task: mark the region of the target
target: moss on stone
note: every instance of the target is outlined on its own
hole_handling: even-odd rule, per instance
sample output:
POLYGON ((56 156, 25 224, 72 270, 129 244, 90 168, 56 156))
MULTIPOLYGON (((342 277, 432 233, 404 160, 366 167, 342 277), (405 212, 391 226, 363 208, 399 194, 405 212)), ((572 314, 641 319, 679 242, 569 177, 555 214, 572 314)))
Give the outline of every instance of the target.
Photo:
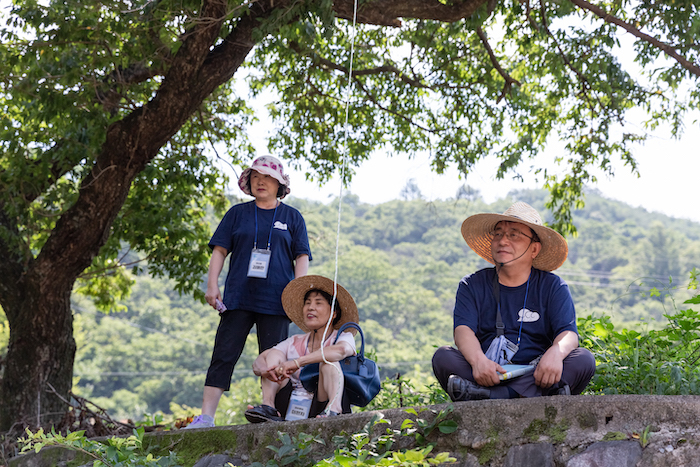
POLYGON ((193 466, 199 459, 209 454, 216 454, 235 453, 237 450, 237 434, 228 430, 211 430, 194 433, 186 433, 177 443, 174 449, 185 467, 193 466))
POLYGON ((530 441, 535 442, 539 440, 540 436, 544 434, 550 424, 545 420, 540 419, 536 419, 531 422, 529 426, 523 430, 523 436, 529 439, 530 441))
POLYGON ((557 415, 557 409, 548 405, 545 409, 545 419, 536 419, 532 421, 528 427, 524 429, 522 434, 532 442, 538 441, 542 435, 547 436, 555 442, 559 443, 564 441, 570 426, 569 420, 564 419, 559 423, 554 423, 557 415))
POLYGON ((499 439, 499 433, 496 429, 492 427, 485 433, 489 441, 484 447, 479 450, 479 454, 477 459, 480 465, 484 465, 492 460, 496 453, 496 449, 499 439))
POLYGON ((43 448, 38 454, 45 463, 45 465, 64 465, 67 467, 78 467, 83 465, 90 464, 94 461, 94 458, 84 453, 72 450, 71 449, 67 455, 65 450, 59 447, 43 448))
POLYGON ((248 453, 249 453, 251 462, 260 462, 264 459, 263 453, 263 449, 266 449, 268 445, 273 444, 275 440, 270 433, 266 433, 259 442, 255 442, 256 435, 248 436, 246 440, 248 447, 248 453))
POLYGON ((547 420, 552 421, 556 418, 558 412, 556 408, 552 406, 546 406, 544 412, 545 410, 545 416, 547 420))
POLYGON ((564 419, 558 424, 556 424, 549 427, 546 434, 551 438, 554 442, 559 443, 563 442, 566 438, 568 430, 570 427, 568 420, 564 419))
POLYGON ((581 413, 576 416, 579 426, 583 429, 590 429, 597 430, 598 426, 597 420, 594 414, 590 412, 581 413))
POLYGON ((607 432, 603 437, 603 441, 609 441, 626 440, 629 438, 627 434, 617 431, 613 431, 611 432, 607 432))

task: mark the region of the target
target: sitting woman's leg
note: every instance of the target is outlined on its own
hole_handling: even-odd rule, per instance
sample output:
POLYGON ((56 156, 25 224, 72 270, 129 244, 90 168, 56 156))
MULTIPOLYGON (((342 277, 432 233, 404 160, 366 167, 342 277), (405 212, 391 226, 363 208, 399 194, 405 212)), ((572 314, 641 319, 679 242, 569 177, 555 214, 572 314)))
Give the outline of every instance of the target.
POLYGON ((257 406, 248 405, 245 415, 246 419, 252 423, 259 423, 269 421, 282 421, 284 417, 280 414, 275 405, 275 397, 279 391, 289 383, 288 379, 278 382, 272 381, 265 376, 269 368, 275 368, 284 362, 284 354, 276 349, 269 349, 266 354, 260 354, 254 364, 254 370, 257 374, 261 374, 262 404, 257 406))
MULTIPOLYGON (((262 394, 262 404, 275 408, 275 396, 280 389, 290 382, 287 378, 281 382, 275 382, 263 377, 261 378, 262 394)), ((280 352, 271 352, 266 359, 267 367, 269 368, 278 366, 285 361, 284 355, 280 352)))
POLYGON ((338 414, 342 413, 342 400, 344 385, 344 377, 339 363, 335 362, 329 364, 322 362, 319 365, 319 384, 317 397, 319 401, 327 401, 330 405, 327 409, 338 414))

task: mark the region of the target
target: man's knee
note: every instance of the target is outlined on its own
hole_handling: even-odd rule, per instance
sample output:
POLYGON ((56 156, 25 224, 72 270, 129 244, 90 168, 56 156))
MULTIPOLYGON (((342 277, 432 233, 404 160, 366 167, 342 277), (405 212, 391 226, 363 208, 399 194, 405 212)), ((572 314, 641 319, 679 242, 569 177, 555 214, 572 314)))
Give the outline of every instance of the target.
POLYGON ((595 358, 592 353, 587 348, 577 347, 563 363, 571 365, 581 372, 586 373, 594 374, 596 365, 595 358))
POLYGON ((432 360, 433 366, 438 365, 445 360, 448 355, 454 350, 451 346, 446 345, 437 349, 433 356, 432 360))
POLYGON ((452 366, 449 363, 453 357, 453 353, 455 349, 450 346, 445 345, 437 349, 433 356, 432 361, 433 370, 436 374, 441 371, 446 367, 452 366))
POLYGON ((580 394, 585 388, 595 374, 595 358, 591 352, 587 349, 579 347, 573 351, 564 361, 565 371, 567 374, 567 383, 570 385, 572 394, 580 394))
POLYGON ((460 351, 450 346, 441 346, 435 353, 432 360, 433 370, 436 378, 445 390, 450 375, 456 374, 464 378, 471 379, 471 368, 460 351))

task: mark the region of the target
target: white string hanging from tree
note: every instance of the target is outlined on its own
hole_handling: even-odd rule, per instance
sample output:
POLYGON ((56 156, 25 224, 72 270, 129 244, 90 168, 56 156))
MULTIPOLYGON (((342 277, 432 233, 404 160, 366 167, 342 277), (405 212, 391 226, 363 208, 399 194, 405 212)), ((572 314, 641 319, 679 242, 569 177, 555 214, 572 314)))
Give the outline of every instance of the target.
MULTIPOLYGON (((356 34, 356 24, 357 18, 358 0, 354 0, 353 18, 351 30, 350 53, 350 57, 348 73, 348 79, 346 87, 344 132, 341 170, 340 175, 340 184, 337 223, 335 257, 333 287, 333 295, 331 303, 331 317, 326 324, 322 338, 321 355, 324 363, 331 364, 326 358, 323 345, 334 314, 337 296, 339 245, 342 207, 344 191, 344 181, 347 168, 347 162, 349 149, 348 142, 349 110, 349 105, 353 87, 352 75, 354 60, 354 46, 356 34)), ((330 408, 336 400, 341 391, 341 378, 338 378, 339 385, 332 400, 329 400, 325 410, 330 410, 330 408)), ((332 365, 340 375, 342 372, 338 366, 332 365)))

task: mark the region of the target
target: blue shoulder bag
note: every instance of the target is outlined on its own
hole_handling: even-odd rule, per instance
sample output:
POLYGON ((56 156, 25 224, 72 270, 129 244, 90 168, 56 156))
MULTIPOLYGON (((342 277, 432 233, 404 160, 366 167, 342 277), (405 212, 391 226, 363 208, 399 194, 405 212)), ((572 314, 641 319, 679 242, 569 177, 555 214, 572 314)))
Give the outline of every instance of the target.
MULTIPOLYGON (((333 344, 337 343, 338 338, 343 331, 348 328, 356 328, 361 336, 361 348, 359 354, 347 357, 339 362, 344 375, 344 390, 348 397, 350 404, 362 407, 366 406, 378 393, 381 387, 378 370, 375 362, 364 357, 364 349, 365 345, 363 332, 358 324, 353 322, 349 322, 342 325, 333 344)), ((314 393, 318 390, 319 366, 318 362, 303 367, 300 372, 300 379, 302 384, 307 391, 314 393)))

